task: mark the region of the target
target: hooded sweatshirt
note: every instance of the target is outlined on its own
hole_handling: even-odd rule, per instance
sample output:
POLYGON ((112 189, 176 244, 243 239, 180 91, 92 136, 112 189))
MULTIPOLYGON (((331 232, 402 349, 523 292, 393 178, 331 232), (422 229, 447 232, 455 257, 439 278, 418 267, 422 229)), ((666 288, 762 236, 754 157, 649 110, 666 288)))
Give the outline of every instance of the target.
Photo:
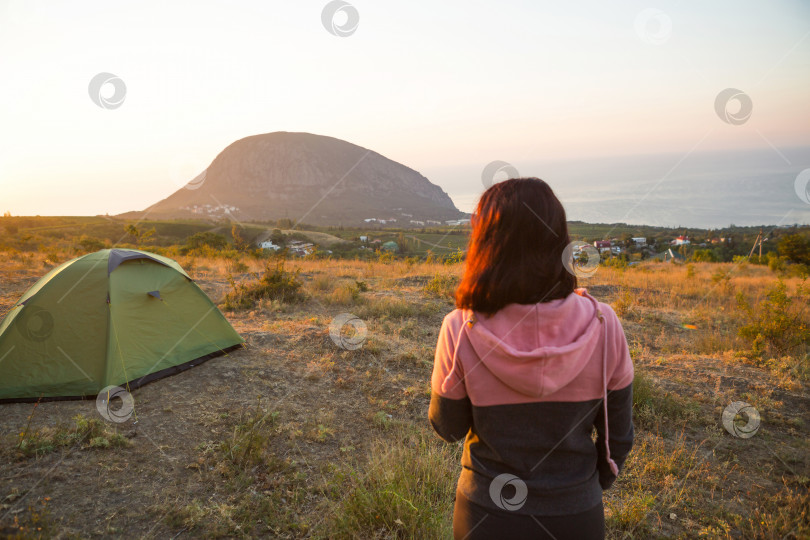
POLYGON ((461 473, 456 490, 483 507, 536 515, 567 515, 589 510, 601 502, 602 492, 614 482, 632 445, 634 431, 632 421, 632 384, 634 372, 625 336, 617 316, 608 305, 595 300, 582 288, 564 298, 536 304, 510 304, 488 317, 471 311, 456 309, 444 318, 435 354, 429 418, 437 434, 451 443, 465 437, 461 473))

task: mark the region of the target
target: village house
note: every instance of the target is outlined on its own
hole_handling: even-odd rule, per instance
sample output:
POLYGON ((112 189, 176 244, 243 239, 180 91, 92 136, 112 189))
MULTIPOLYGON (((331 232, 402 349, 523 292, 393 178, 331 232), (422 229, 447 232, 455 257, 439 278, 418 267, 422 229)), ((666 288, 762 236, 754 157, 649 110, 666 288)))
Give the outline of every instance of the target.
POLYGON ((368 236, 360 236, 359 239, 360 242, 364 243, 368 242, 368 236))
POLYGON ((688 236, 682 236, 679 236, 670 242, 670 245, 687 245, 691 243, 688 236))
POLYGON ((410 220, 410 223, 416 225, 424 226, 425 224, 425 222, 424 221, 416 220, 410 220))
POLYGON ((260 243, 260 248, 264 250, 268 250, 273 249, 271 250, 277 251, 282 248, 281 247, 281 246, 274 244, 272 241, 268 240, 260 243))
POLYGON ((684 256, 670 248, 666 251, 658 254, 651 259, 656 260, 660 260, 664 262, 668 262, 673 263, 678 262, 682 262, 685 260, 684 256))
POLYGON ((302 256, 308 255, 314 252, 315 248, 314 244, 310 243, 306 243, 298 240, 293 240, 288 243, 288 247, 290 254, 302 256))
POLYGON ((602 253, 609 252, 611 249, 612 245, 610 241, 595 241, 593 245, 598 250, 600 254, 602 253))
POLYGON ((647 244, 646 237, 634 237, 630 239, 632 240, 632 241, 636 247, 645 247, 647 244))

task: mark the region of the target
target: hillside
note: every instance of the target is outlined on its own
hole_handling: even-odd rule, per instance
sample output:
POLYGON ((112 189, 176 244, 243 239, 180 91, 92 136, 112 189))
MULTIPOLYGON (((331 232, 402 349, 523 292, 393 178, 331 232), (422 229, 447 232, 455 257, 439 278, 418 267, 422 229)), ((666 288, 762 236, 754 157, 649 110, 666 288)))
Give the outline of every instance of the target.
MULTIPOLYGON (((277 132, 248 137, 234 142, 222 151, 205 171, 187 185, 144 211, 152 218, 231 217, 241 221, 273 220, 284 218, 316 224, 333 225, 361 224, 365 218, 395 219, 396 223, 409 225, 411 220, 421 221, 428 220, 444 221, 464 217, 445 192, 416 171, 370 150, 335 138, 304 133, 277 132)), ((137 213, 125 214, 134 217, 137 213)))

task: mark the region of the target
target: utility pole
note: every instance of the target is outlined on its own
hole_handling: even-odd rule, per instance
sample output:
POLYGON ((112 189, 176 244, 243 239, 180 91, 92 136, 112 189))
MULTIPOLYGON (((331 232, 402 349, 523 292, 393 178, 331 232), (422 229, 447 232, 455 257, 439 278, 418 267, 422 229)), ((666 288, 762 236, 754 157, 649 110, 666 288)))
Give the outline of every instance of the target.
POLYGON ((762 255, 762 241, 763 237, 762 233, 762 229, 760 229, 748 257, 750 258, 757 246, 758 244, 759 246, 759 256, 761 259, 762 255))

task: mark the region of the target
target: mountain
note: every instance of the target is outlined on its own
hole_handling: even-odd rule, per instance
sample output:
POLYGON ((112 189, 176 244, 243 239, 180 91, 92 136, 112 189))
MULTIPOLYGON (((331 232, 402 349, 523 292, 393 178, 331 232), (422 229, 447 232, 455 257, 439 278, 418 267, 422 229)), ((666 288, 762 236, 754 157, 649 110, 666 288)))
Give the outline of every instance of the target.
POLYGON ((247 137, 231 144, 218 155, 204 172, 167 198, 146 209, 150 218, 229 217, 242 221, 288 219, 319 225, 358 225, 371 218, 386 220, 395 219, 397 226, 409 226, 411 221, 446 221, 465 217, 442 189, 414 170, 372 151, 339 139, 306 133, 275 132, 247 137))

